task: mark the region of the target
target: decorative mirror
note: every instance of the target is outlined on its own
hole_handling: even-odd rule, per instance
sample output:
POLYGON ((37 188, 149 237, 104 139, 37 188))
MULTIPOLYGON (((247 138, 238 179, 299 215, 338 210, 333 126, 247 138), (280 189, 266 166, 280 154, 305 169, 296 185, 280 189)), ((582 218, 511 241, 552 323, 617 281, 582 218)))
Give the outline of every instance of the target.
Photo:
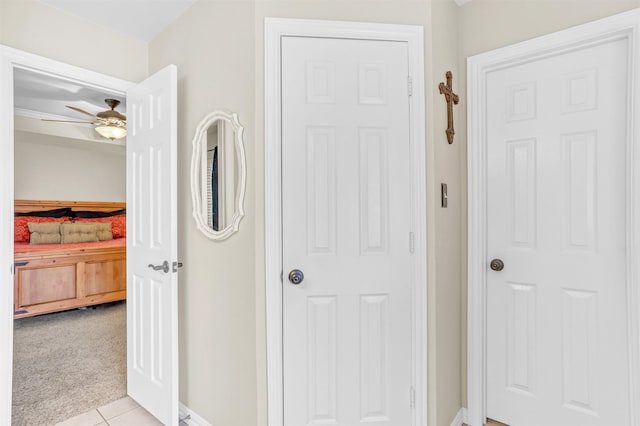
POLYGON ((220 111, 214 111, 205 117, 198 126, 192 144, 191 177, 191 189, 193 205, 193 213, 198 229, 212 240, 224 240, 238 231, 240 222, 244 214, 244 199, 246 187, 246 164, 243 137, 244 129, 240 123, 237 114, 220 111))

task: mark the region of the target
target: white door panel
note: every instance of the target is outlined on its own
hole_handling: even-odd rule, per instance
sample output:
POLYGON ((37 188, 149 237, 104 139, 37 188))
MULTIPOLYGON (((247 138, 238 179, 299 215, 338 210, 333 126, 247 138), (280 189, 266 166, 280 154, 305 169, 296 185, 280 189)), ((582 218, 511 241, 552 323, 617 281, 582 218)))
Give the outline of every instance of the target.
POLYGON ((283 271, 284 407, 286 426, 333 424, 348 426, 367 424, 402 426, 411 425, 412 411, 410 405, 412 350, 411 268, 409 246, 410 210, 409 104, 407 86, 408 64, 406 43, 378 41, 284 37, 282 44, 282 127, 283 271), (291 285, 287 276, 292 269, 301 269, 306 277, 300 285, 291 285))
POLYGON ((177 277, 173 265, 177 258, 177 199, 176 195, 177 161, 177 72, 175 66, 169 66, 127 91, 128 134, 127 139, 127 201, 129 207, 127 241, 127 376, 128 394, 166 425, 178 425, 177 277), (148 265, 161 265, 168 261, 169 271, 154 270, 148 265))
POLYGON ((491 72, 487 80, 488 256, 503 259, 506 268, 502 272, 488 271, 487 361, 487 416, 514 426, 586 426, 590 425, 621 426, 629 424, 629 396, 626 294, 626 118, 627 41, 617 40, 491 72))

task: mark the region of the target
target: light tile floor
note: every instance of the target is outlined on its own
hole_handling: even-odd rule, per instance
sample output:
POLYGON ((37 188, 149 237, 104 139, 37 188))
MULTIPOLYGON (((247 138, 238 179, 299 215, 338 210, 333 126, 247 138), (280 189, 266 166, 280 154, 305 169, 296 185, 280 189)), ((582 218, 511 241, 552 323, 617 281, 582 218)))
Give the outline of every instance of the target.
MULTIPOLYGON (((491 419, 487 419, 487 424, 486 422, 485 426, 509 426, 491 419)), ((463 426, 468 426, 465 424, 463 424, 463 426)))
POLYGON ((134 400, 128 396, 110 403, 104 406, 80 415, 59 423, 55 426, 130 426, 134 425, 139 426, 148 426, 163 425, 158 420, 137 404, 134 400))

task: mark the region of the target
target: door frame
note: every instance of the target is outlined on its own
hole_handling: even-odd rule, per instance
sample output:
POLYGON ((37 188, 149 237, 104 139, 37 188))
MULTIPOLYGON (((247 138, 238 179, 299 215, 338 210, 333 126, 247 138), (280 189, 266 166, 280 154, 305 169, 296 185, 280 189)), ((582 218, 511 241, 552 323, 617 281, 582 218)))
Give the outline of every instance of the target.
POLYGON ((427 424, 427 311, 426 184, 424 64, 423 27, 418 26, 292 19, 265 18, 265 236, 266 312, 268 426, 282 426, 284 421, 283 372, 282 240, 281 177, 281 38, 287 36, 396 41, 407 42, 409 71, 412 82, 412 94, 409 98, 410 105, 411 199, 412 226, 414 234, 414 251, 412 256, 413 300, 413 341, 412 350, 415 400, 414 425, 427 424))
POLYGON ((14 206, 14 101, 13 78, 15 69, 25 69, 44 74, 52 75, 84 84, 84 85, 121 95, 126 95, 126 90, 135 84, 130 82, 43 57, 6 46, 0 44, 0 142, 0 204, 0 276, 0 337, 0 399, 0 424, 11 424, 12 392, 13 349, 13 265, 14 255, 13 238, 14 228, 13 224, 14 206))
MULTIPOLYGON (((467 418, 469 426, 482 426, 486 418, 486 349, 487 269, 489 256, 495 253, 487 253, 487 156, 486 122, 487 78, 491 72, 614 40, 628 40, 628 79, 625 86, 629 95, 626 107, 627 118, 639 113, 640 87, 639 52, 640 8, 630 11, 555 33, 467 58, 468 136, 468 281, 467 398, 467 418)), ((628 316, 630 415, 632 425, 640 426, 640 314, 636 308, 640 303, 640 263, 632 260, 640 260, 640 170, 636 165, 640 163, 639 119, 627 121, 627 183, 626 196, 627 248, 627 275, 626 285, 628 297, 627 306, 628 316)))

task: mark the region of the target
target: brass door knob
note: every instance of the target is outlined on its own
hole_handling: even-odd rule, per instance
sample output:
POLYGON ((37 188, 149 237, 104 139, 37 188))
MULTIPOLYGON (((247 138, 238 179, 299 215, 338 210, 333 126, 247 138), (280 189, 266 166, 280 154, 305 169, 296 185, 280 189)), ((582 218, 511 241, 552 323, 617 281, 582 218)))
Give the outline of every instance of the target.
POLYGON ((495 271, 502 271, 504 268, 504 262, 500 259, 492 259, 490 263, 490 268, 495 271))

